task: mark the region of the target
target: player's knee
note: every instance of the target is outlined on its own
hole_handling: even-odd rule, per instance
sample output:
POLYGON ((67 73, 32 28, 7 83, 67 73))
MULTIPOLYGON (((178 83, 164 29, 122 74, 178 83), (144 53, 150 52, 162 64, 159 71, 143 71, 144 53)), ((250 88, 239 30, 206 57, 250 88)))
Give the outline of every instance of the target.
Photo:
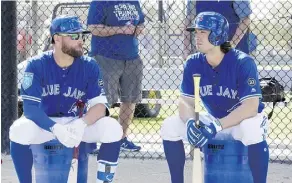
POLYGON ((268 121, 267 117, 262 114, 258 114, 257 116, 243 120, 239 125, 237 131, 233 131, 232 134, 234 138, 235 139, 240 141, 245 145, 250 145, 259 143, 265 140, 267 136, 268 128, 269 121, 268 121))
POLYGON ((121 140, 123 133, 122 127, 116 119, 109 117, 103 117, 103 118, 99 120, 101 120, 105 123, 103 131, 103 135, 101 137, 100 142, 103 143, 107 143, 116 142, 120 140, 121 140))
POLYGON ((17 119, 12 125, 9 130, 9 137, 11 141, 24 145, 27 145, 31 144, 36 137, 37 139, 36 135, 38 134, 39 128, 34 122, 26 118, 22 117, 22 118, 17 119))
POLYGON ((160 133, 163 140, 167 140, 172 141, 182 140, 184 138, 182 138, 184 134, 183 133, 185 129, 185 125, 184 124, 180 118, 179 116, 172 116, 167 118, 166 118, 163 122, 160 133))

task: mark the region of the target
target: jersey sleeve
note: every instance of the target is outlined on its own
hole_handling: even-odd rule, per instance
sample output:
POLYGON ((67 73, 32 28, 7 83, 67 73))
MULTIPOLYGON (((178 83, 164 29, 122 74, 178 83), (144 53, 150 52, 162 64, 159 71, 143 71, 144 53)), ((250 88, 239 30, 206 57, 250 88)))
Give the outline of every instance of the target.
POLYGON ((141 24, 145 23, 145 15, 143 11, 142 10, 140 2, 138 2, 139 4, 139 8, 141 11, 139 19, 139 21, 138 25, 141 24))
POLYGON ((54 121, 50 119, 44 111, 39 107, 41 102, 42 89, 41 86, 41 78, 40 74, 41 68, 40 68, 36 65, 36 61, 33 62, 29 62, 25 71, 21 86, 21 96, 23 100, 23 107, 24 115, 26 118, 31 120, 35 123, 40 127, 50 132, 50 128, 56 123, 54 121))
POLYGON ((193 74, 192 69, 194 69, 194 67, 192 67, 191 61, 189 58, 188 60, 184 66, 182 82, 181 83, 180 90, 182 95, 189 97, 194 97, 194 89, 193 74))
POLYGON ((239 18, 242 19, 250 15, 252 12, 250 5, 250 1, 248 0, 237 0, 233 2, 233 6, 236 13, 239 18))
POLYGON ((258 75, 258 73, 256 65, 252 58, 248 57, 247 58, 243 60, 238 72, 239 73, 238 80, 238 87, 239 99, 241 102, 246 99, 253 97, 257 97, 261 98, 262 97, 259 80, 258 75))
MULTIPOLYGON (((92 70, 91 75, 89 78, 88 86, 86 91, 87 95, 88 102, 90 106, 91 107, 99 103, 104 104, 108 110, 108 108, 109 108, 107 100, 103 87, 103 83, 102 74, 98 66, 95 62, 96 61, 91 61, 95 63, 93 64, 92 65, 92 70)), ((108 114, 108 111, 107 112, 108 114)))
POLYGON ((41 102, 41 96, 42 92, 41 83, 41 79, 39 75, 37 70, 38 70, 33 62, 29 62, 27 66, 23 75, 22 83, 21 84, 21 96, 23 100, 28 100, 34 102, 38 104, 41 102))
POLYGON ((87 25, 88 25, 105 24, 105 19, 106 17, 104 9, 106 5, 105 3, 107 3, 104 1, 92 1, 90 4, 87 20, 87 25))

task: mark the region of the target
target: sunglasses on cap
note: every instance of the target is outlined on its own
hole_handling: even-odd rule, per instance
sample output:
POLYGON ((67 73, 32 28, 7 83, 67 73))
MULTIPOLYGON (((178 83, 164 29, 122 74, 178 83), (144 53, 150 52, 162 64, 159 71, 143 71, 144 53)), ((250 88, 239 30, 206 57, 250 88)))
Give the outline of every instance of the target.
POLYGON ((80 33, 66 33, 68 34, 62 33, 58 33, 57 35, 65 37, 70 37, 71 40, 79 40, 81 38, 84 42, 87 36, 86 34, 80 33))

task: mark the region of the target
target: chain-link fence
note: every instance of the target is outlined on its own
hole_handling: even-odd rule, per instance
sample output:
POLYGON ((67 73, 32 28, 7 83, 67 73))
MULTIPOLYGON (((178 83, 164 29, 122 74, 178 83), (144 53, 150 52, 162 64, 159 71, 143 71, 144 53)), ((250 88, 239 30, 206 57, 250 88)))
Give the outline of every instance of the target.
MULTIPOLYGON (((173 0, 163 1, 142 0, 141 4, 145 17, 145 28, 144 33, 138 36, 139 42, 139 53, 144 65, 142 82, 143 94, 142 102, 136 106, 133 122, 129 125, 128 138, 143 148, 138 152, 122 152, 121 156, 143 158, 159 158, 164 157, 162 142, 159 132, 164 119, 178 112, 177 101, 179 94, 179 87, 181 80, 186 51, 192 52, 195 48, 185 46, 187 37, 185 30, 188 17, 195 17, 196 13, 192 8, 196 10, 197 5, 194 0, 190 5, 185 1, 177 1, 173 0)), ((270 147, 271 160, 292 163, 292 122, 292 108, 291 103, 292 73, 291 69, 292 63, 292 2, 288 0, 276 1, 272 0, 268 1, 252 0, 251 5, 252 14, 250 16, 251 23, 246 34, 248 37, 250 53, 256 62, 260 77, 275 77, 284 87, 286 101, 277 103, 271 121, 268 140, 270 147)), ((78 15, 85 24, 87 20, 89 1, 78 1, 63 3, 56 1, 19 1, 17 5, 17 35, 18 89, 19 87, 26 64, 24 60, 28 58, 51 48, 49 29, 52 18, 62 14, 71 14, 78 15)), ((110 109, 113 116, 118 118, 119 106, 110 109)), ((86 54, 90 49, 91 36, 85 42, 86 54)), ((272 108, 272 102, 266 102, 267 114, 272 108)), ((22 103, 19 99, 19 115, 21 115, 22 103)), ((190 147, 186 145, 186 152, 190 152, 190 147)), ((2 70, 2 72, 9 72, 9 70, 2 70)), ((190 45, 194 45, 191 40, 190 45)))

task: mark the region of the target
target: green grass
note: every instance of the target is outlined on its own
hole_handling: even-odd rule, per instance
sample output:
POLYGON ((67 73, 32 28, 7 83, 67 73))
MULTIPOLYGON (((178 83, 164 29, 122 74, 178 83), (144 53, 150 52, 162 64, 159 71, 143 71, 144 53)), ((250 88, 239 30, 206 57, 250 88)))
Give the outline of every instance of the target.
MULTIPOLYGON (((277 139, 281 140, 288 139, 292 139, 292 104, 290 101, 286 107, 275 107, 273 116, 270 121, 269 138, 271 140, 277 139)), ((129 131, 130 133, 147 135, 145 134, 158 134, 162 123, 164 119, 178 113, 177 105, 173 104, 171 105, 163 105, 158 116, 155 118, 134 118, 133 122, 130 126, 129 131)), ((165 100, 170 98, 175 99, 179 96, 179 91, 172 91, 163 91, 162 96, 165 100)), ((113 117, 117 118, 118 114, 119 108, 115 108, 110 110, 113 117)), ((265 112, 269 113, 271 109, 270 107, 266 107, 265 112)), ((292 96, 287 94, 287 98, 291 98, 292 96)))

